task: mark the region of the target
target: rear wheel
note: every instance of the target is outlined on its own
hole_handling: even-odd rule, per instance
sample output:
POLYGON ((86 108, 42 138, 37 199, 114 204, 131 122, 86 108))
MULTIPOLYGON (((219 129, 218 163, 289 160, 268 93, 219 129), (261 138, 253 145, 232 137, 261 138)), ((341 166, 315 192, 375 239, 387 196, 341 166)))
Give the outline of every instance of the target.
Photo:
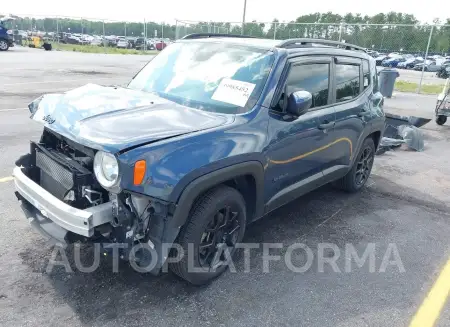
POLYGON ((195 285, 206 284, 223 273, 228 268, 227 264, 235 252, 237 243, 241 242, 244 235, 246 223, 246 209, 245 202, 242 196, 236 189, 223 185, 207 192, 198 200, 191 211, 186 224, 180 233, 178 244, 184 249, 184 256, 180 261, 170 265, 171 271, 182 278, 195 285))
POLYGON ((373 165, 375 153, 375 147, 373 139, 369 137, 364 142, 350 171, 343 177, 335 182, 334 185, 339 188, 345 191, 353 193, 358 191, 364 186, 368 179, 370 175, 373 165))
POLYGON ((0 51, 7 51, 9 48, 8 42, 4 40, 0 40, 0 51))
POLYGON ((442 125, 446 123, 447 119, 447 117, 443 115, 439 115, 437 116, 436 116, 435 120, 438 125, 442 125))

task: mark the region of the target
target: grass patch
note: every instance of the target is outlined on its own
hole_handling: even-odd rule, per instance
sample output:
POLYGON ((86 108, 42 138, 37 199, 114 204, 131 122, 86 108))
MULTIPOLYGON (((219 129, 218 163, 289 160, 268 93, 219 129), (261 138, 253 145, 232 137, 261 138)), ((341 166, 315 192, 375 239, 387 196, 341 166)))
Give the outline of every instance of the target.
POLYGON ((150 55, 159 53, 156 51, 145 51, 133 49, 123 49, 111 47, 107 47, 90 45, 78 45, 70 44, 52 43, 52 47, 54 50, 67 51, 79 52, 86 53, 96 53, 119 54, 125 54, 123 55, 129 54, 150 55))
MULTIPOLYGON (((396 91, 403 92, 407 92, 416 93, 418 89, 419 85, 418 83, 402 81, 396 81, 394 88, 396 91)), ((422 94, 438 94, 442 92, 443 86, 444 85, 432 84, 422 84, 421 91, 422 94)))

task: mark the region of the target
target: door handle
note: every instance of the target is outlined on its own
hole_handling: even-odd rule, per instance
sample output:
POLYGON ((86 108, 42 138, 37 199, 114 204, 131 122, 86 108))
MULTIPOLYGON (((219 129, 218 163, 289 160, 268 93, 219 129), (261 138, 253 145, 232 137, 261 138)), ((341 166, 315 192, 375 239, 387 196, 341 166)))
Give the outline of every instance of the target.
POLYGON ((358 113, 358 117, 364 117, 369 115, 370 113, 370 111, 362 111, 358 113))
POLYGON ((318 127, 319 130, 324 130, 334 127, 335 123, 336 122, 325 122, 321 124, 318 127))

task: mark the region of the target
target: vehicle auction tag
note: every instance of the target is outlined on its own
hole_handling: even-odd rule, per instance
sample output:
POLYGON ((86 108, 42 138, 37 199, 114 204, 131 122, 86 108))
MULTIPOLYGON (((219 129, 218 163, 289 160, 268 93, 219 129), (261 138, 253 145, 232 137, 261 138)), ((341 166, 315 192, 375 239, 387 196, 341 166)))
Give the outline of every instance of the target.
POLYGON ((211 98, 214 100, 232 104, 237 106, 244 107, 248 100, 255 87, 255 84, 235 80, 227 78, 224 78, 219 85, 211 98))

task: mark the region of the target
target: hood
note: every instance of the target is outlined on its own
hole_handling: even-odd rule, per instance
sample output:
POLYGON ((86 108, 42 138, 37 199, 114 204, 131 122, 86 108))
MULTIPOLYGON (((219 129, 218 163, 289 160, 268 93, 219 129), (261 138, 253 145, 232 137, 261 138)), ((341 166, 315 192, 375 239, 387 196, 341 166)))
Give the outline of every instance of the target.
POLYGON ((76 142, 92 148, 115 153, 129 148, 167 138, 212 128, 231 123, 234 119, 234 115, 217 114, 189 108, 150 93, 117 87, 108 87, 92 84, 89 84, 62 94, 49 94, 37 99, 29 105, 32 119, 41 123, 47 128, 76 142))

